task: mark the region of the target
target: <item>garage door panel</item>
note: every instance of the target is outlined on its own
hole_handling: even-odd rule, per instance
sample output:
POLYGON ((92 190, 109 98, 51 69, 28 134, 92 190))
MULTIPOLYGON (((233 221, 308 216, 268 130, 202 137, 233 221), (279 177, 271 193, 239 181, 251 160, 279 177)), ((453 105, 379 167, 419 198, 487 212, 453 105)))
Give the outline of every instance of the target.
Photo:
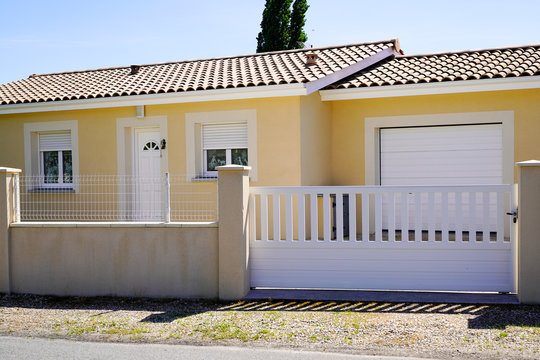
POLYGON ((402 128, 383 129, 386 137, 389 141, 390 150, 406 145, 410 149, 429 147, 436 148, 443 146, 448 146, 458 148, 457 146, 464 146, 468 148, 481 148, 487 145, 490 148, 498 148, 499 145, 494 142, 502 136, 502 126, 495 124, 493 125, 475 125, 453 126, 402 128))
MULTIPOLYGON (((479 177, 479 181, 486 177, 499 177, 498 184, 502 184, 502 125, 497 124, 489 125, 447 126, 418 128, 404 128, 380 129, 380 151, 381 185, 403 185, 401 178, 407 179, 412 177, 424 180, 414 185, 434 185, 429 179, 444 176, 447 180, 446 184, 451 185, 463 184, 463 178, 479 177)), ((466 180, 465 184, 471 184, 470 180, 466 180)))
MULTIPOLYGON (((392 162, 393 161, 401 162, 405 161, 409 164, 421 164, 425 161, 434 161, 452 164, 459 163, 461 159, 472 165, 474 159, 475 160, 479 159, 490 160, 500 158, 503 153, 499 150, 495 151, 489 150, 476 150, 471 159, 471 150, 457 149, 459 150, 437 151, 418 151, 410 152, 402 151, 393 153, 385 152, 384 156, 384 160, 392 162)), ((479 166, 494 165, 498 165, 498 162, 494 162, 487 164, 476 164, 479 166)))

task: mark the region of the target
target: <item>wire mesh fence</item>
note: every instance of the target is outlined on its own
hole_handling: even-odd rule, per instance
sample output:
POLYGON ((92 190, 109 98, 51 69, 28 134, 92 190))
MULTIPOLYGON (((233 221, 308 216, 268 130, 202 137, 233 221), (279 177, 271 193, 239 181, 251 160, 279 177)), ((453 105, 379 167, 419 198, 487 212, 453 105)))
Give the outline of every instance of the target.
POLYGON ((202 181, 192 176, 167 174, 160 177, 140 177, 116 175, 80 175, 64 179, 62 184, 43 176, 20 176, 20 213, 21 221, 71 221, 94 222, 198 222, 217 221, 217 181, 202 181))

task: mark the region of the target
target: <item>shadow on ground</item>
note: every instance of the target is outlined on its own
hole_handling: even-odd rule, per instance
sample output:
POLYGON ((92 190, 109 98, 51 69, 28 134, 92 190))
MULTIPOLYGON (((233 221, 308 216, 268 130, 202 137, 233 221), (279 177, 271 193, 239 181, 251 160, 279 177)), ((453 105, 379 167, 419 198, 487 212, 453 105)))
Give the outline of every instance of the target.
POLYGON ((121 311, 146 311, 152 313, 140 321, 150 323, 169 323, 179 319, 207 312, 223 312, 227 311, 248 312, 341 312, 374 313, 439 314, 446 314, 450 316, 458 314, 473 315, 468 321, 470 329, 503 329, 507 326, 531 326, 540 327, 540 306, 506 305, 448 304, 414 303, 396 302, 327 301, 295 300, 256 300, 232 302, 221 302, 209 300, 151 299, 145 298, 95 297, 62 297, 19 294, 11 295, 0 294, 0 309, 18 307, 23 308, 64 310, 99 310, 94 316, 121 311))

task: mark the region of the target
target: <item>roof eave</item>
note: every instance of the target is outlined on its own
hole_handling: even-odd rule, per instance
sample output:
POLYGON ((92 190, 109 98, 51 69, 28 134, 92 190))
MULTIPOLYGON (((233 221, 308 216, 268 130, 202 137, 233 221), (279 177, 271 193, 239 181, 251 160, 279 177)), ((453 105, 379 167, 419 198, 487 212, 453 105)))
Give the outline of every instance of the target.
POLYGON ((0 114, 8 114, 42 112, 74 110, 121 107, 144 105, 154 105, 211 101, 234 100, 244 99, 307 95, 306 85, 301 83, 294 84, 270 85, 264 86, 209 90, 186 92, 139 95, 73 100, 31 103, 0 105, 0 114))
POLYGON ((376 98, 428 95, 459 93, 511 90, 530 89, 540 88, 540 76, 528 76, 522 77, 470 80, 440 82, 432 83, 410 84, 391 85, 367 87, 320 90, 322 101, 346 100, 376 98))

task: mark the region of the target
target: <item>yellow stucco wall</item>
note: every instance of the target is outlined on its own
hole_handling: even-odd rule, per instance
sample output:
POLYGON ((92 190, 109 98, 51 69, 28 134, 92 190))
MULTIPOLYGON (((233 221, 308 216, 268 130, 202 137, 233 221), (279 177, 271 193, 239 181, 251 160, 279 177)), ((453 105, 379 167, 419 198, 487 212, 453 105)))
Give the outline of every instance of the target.
MULTIPOLYGON (((168 142, 168 162, 169 172, 173 174, 186 174, 186 146, 185 142, 186 130, 185 121, 187 113, 237 110, 254 109, 257 113, 258 180, 251 185, 301 185, 300 122, 300 97, 275 98, 229 101, 223 101, 145 106, 145 117, 167 116, 168 142)), ((24 123, 73 120, 78 121, 79 145, 79 174, 117 174, 117 118, 133 118, 135 114, 135 107, 114 108, 0 115, 0 166, 25 169, 24 150, 24 123)))
POLYGON ((364 118, 372 117, 471 112, 488 111, 514 111, 514 157, 516 162, 531 159, 540 159, 540 144, 537 139, 540 132, 540 90, 536 89, 522 90, 420 96, 338 101, 331 102, 332 110, 331 136, 332 140, 331 167, 333 185, 364 185, 364 171, 365 167, 364 150, 364 118))
POLYGON ((316 185, 320 186, 327 185, 331 185, 331 174, 328 166, 331 160, 331 104, 321 101, 319 93, 317 92, 300 99, 300 123, 301 139, 300 143, 301 159, 301 183, 303 186, 316 185))

